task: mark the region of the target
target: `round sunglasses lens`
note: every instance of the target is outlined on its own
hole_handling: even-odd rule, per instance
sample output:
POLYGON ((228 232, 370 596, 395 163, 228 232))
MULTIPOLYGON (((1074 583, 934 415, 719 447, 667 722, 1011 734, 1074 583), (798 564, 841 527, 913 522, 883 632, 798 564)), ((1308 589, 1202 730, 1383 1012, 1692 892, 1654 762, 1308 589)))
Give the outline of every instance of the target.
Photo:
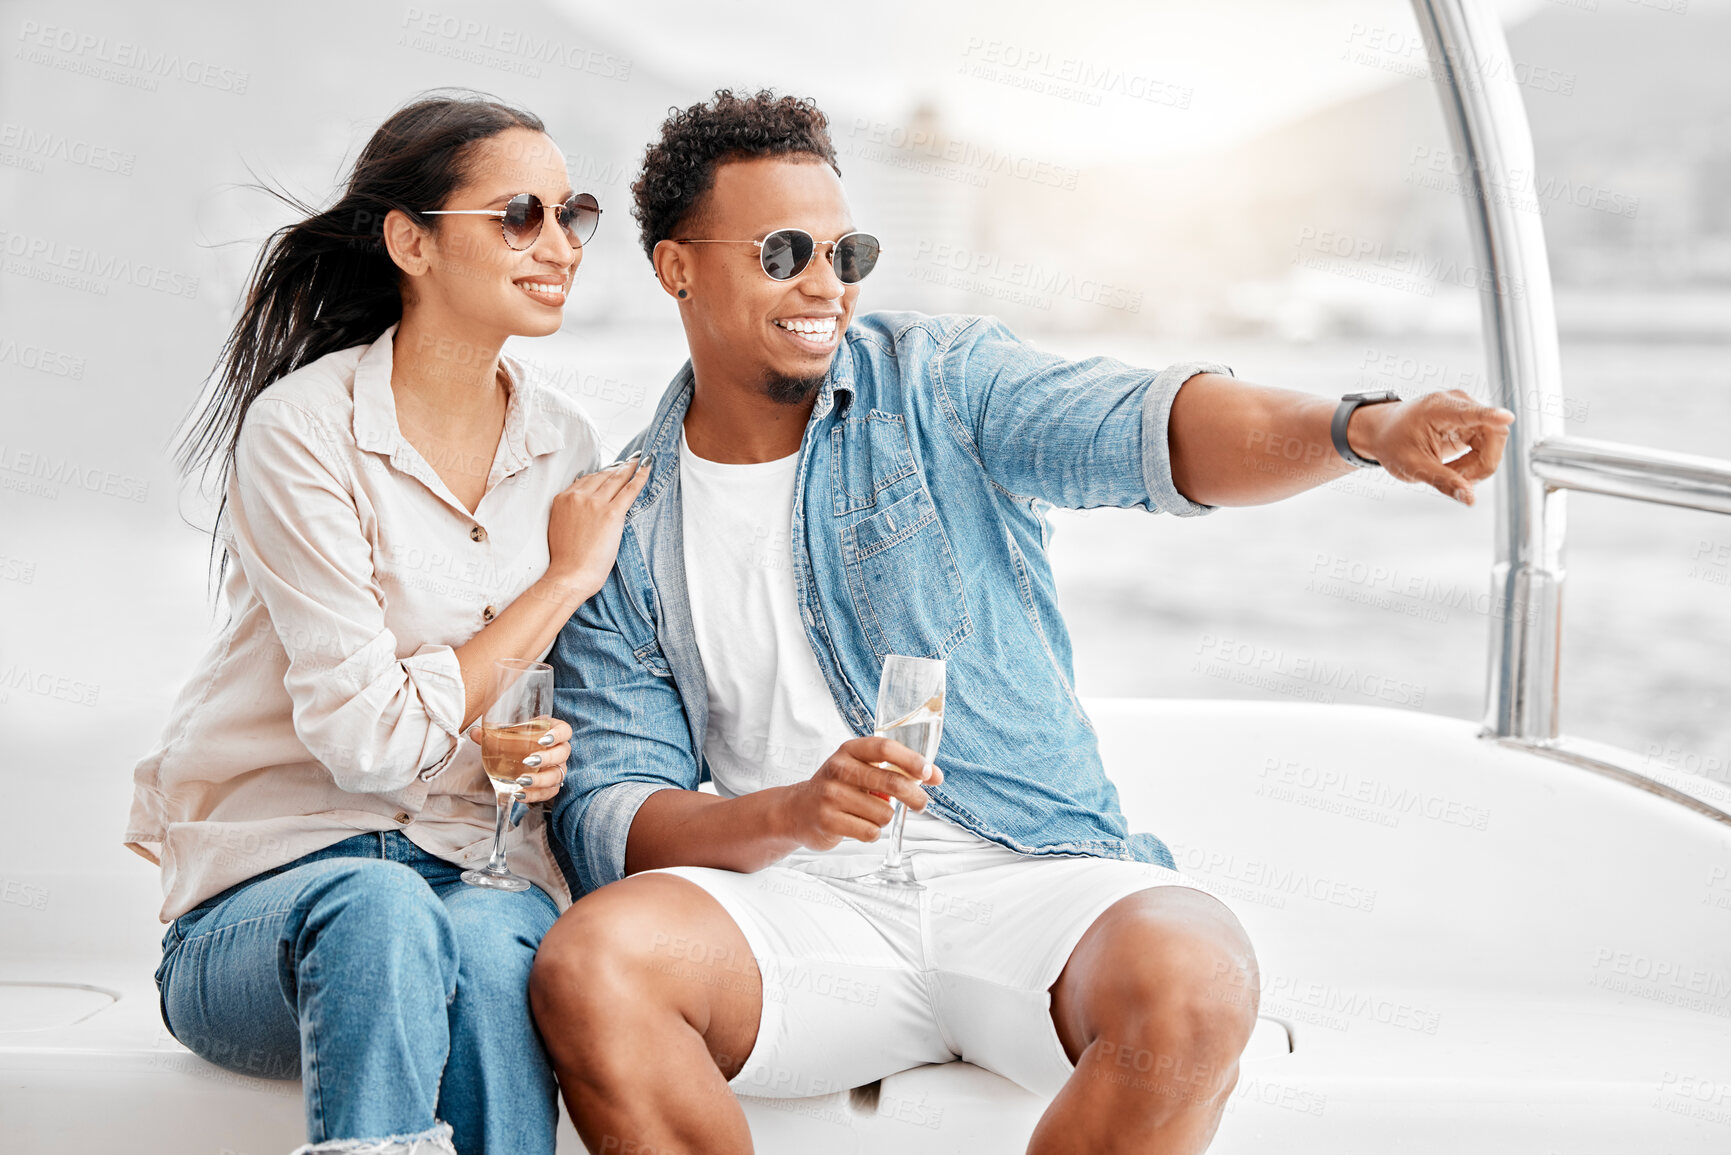
POLYGON ((843 238, 837 244, 834 258, 838 279, 847 284, 857 284, 872 272, 881 252, 878 239, 868 234, 855 233, 843 238))
POLYGON ((595 197, 590 194, 576 194, 562 206, 559 214, 563 227, 574 244, 581 246, 591 238, 596 230, 601 210, 595 197))
POLYGON ((501 223, 507 244, 514 249, 526 249, 538 238, 545 215, 540 199, 533 194, 521 194, 508 201, 501 223))
POLYGON ((762 242, 761 261, 764 270, 773 280, 784 281, 793 278, 805 269, 811 260, 814 248, 813 238, 801 231, 788 229, 772 233, 762 242))

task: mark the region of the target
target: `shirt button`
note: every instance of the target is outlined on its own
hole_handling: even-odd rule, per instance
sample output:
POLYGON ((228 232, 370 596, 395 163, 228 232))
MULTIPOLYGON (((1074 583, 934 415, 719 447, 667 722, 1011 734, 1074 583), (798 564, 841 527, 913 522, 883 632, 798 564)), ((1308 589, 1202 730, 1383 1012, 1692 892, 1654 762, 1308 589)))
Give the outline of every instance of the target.
POLYGON ((497 615, 495 607, 489 604, 483 608, 481 614, 483 621, 489 623, 493 621, 497 615))
POLYGON ((470 531, 469 535, 472 541, 479 543, 486 541, 487 537, 486 531, 477 524, 470 531))
POLYGON ((409 823, 411 820, 411 816, 406 812, 399 812, 394 817, 397 822, 405 824, 409 823))

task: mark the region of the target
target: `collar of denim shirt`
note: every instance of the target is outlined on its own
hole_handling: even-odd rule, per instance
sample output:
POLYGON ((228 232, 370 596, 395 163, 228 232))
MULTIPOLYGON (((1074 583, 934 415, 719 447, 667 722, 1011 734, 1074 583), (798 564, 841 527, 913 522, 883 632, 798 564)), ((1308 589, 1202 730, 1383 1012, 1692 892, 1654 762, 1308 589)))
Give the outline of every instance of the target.
MULTIPOLYGON (((636 451, 655 459, 654 473, 626 516, 629 525, 657 503, 676 478, 679 439, 695 386, 694 368, 688 360, 674 376, 644 431, 630 441, 620 452, 620 460, 636 451)), ((836 409, 844 409, 851 403, 855 390, 851 328, 839 343, 809 418, 806 432, 836 409)))

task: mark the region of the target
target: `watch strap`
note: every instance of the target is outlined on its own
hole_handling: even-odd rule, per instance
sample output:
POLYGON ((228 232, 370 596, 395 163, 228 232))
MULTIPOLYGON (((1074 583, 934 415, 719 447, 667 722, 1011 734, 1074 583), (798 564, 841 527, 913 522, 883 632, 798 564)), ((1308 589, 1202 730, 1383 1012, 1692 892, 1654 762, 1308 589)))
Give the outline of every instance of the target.
POLYGON ((1394 402, 1400 401, 1399 395, 1389 391, 1348 394, 1342 398, 1334 413, 1331 423, 1330 433, 1333 446, 1342 458, 1355 467, 1362 468, 1380 466, 1380 462, 1363 457, 1352 450, 1347 440, 1347 428, 1352 415, 1361 405, 1394 402))

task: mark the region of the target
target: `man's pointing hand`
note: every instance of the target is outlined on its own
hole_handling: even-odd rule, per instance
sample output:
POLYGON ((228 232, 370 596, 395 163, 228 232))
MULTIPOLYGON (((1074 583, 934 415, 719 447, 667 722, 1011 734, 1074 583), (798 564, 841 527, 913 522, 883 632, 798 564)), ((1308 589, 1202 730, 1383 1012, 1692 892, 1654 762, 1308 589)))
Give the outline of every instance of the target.
POLYGON ((1378 462, 1397 480, 1427 484, 1465 505, 1473 505, 1473 484, 1495 473, 1515 415, 1507 410, 1480 405, 1461 390, 1449 390, 1393 404, 1362 406, 1353 413, 1347 428, 1347 441, 1356 454, 1378 462))

